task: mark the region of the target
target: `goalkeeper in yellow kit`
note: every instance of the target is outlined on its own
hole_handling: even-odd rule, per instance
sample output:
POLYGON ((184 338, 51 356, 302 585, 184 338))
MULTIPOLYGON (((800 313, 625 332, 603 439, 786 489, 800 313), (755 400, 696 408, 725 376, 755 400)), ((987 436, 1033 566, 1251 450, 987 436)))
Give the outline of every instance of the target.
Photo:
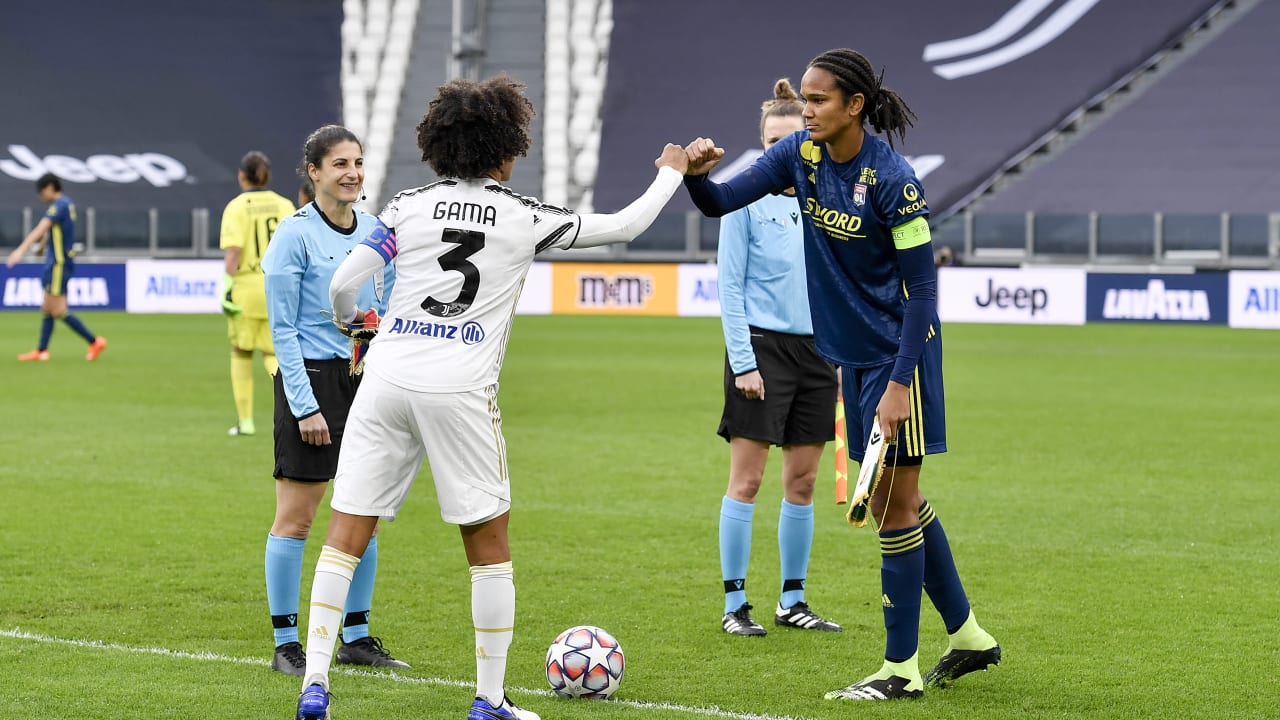
POLYGON ((241 193, 224 208, 221 224, 220 246, 225 252, 225 273, 220 294, 223 312, 228 316, 228 333, 231 345, 231 382, 239 422, 229 430, 229 435, 252 435, 256 432, 253 416, 253 379, 252 362, 254 349, 262 352, 264 368, 273 376, 278 368, 269 328, 261 259, 280 220, 293 214, 295 209, 290 200, 266 188, 270 180, 270 162, 262 152, 252 151, 241 160, 238 176, 241 193))

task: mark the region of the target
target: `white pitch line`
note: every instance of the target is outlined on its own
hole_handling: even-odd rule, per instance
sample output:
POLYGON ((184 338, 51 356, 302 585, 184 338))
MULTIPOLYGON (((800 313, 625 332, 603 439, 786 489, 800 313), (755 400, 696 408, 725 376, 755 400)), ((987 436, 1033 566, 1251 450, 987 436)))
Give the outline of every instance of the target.
MULTIPOLYGON (((268 661, 257 658, 240 658, 208 652, 194 652, 161 648, 131 646, 92 640, 81 640, 58 638, 26 632, 17 627, 12 630, 0 630, 0 637, 58 645, 187 659, 212 661, 243 665, 268 666, 268 661)), ((735 712, 715 707, 694 707, 662 702, 654 702, 620 699, 612 699, 605 702, 647 710, 664 710, 688 714, 737 720, 808 720, 802 717, 735 712)), ((343 668, 335 668, 331 671, 336 674, 383 679, 399 683, 471 688, 474 682, 434 678, 413 677, 402 675, 394 671, 376 672, 367 670, 343 668)), ((508 692, 540 696, 552 696, 551 691, 543 689, 508 688, 508 692)))

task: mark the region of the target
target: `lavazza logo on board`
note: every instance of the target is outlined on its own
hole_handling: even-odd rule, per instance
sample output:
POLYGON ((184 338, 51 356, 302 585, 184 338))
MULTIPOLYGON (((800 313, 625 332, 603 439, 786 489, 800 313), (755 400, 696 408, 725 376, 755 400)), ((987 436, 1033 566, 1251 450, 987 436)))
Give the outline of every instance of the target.
POLYGON ((1154 275, 1091 273, 1088 278, 1089 320, 1094 321, 1122 321, 1212 323, 1222 324, 1226 322, 1227 278, 1225 273, 1202 273, 1182 275, 1154 275))
MULTIPOLYGON (((124 264, 81 263, 76 265, 72 276, 67 282, 66 296, 70 307, 80 309, 124 309, 126 273, 124 264)), ((22 263, 11 269, 0 267, 0 290, 0 309, 27 309, 40 307, 43 301, 44 293, 41 263, 22 263)))
POLYGON ((63 154, 49 154, 42 157, 26 145, 14 144, 7 147, 10 157, 0 159, 0 172, 18 180, 34 181, 46 173, 53 173, 63 180, 78 183, 91 183, 100 180, 115 183, 130 183, 144 180, 158 189, 177 183, 190 182, 186 166, 175 158, 156 152, 129 153, 124 155, 94 154, 83 160, 63 154))

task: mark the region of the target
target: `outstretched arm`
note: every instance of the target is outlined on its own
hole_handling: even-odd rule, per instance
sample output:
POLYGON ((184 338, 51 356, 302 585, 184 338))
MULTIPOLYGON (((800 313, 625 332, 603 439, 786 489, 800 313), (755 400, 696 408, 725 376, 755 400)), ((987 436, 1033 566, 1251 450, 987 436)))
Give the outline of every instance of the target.
POLYGON ((675 191, 688 165, 685 149, 668 143, 654 163, 659 173, 645 193, 620 211, 610 214, 582 214, 579 232, 571 247, 583 248, 631 241, 649 227, 675 191))
POLYGON ((696 207, 706 216, 719 217, 746 206, 769 193, 780 190, 773 179, 754 165, 723 184, 710 181, 707 174, 723 158, 724 150, 715 146, 711 139, 697 138, 685 148, 689 165, 685 179, 685 184, 696 207))

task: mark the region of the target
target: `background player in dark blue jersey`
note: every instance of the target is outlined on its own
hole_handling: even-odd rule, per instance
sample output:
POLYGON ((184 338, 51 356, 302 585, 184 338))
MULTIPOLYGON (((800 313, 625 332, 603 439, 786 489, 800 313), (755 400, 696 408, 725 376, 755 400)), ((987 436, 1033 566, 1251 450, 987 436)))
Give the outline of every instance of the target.
POLYGON ((49 204, 44 216, 16 249, 10 253, 5 264, 12 268, 33 245, 47 237, 44 252, 42 319, 39 343, 36 349, 18 356, 19 361, 48 361, 50 356, 48 348, 56 317, 60 318, 89 344, 86 360, 95 360, 107 345, 106 339, 93 333, 74 315, 68 311, 66 294, 67 282, 74 272, 73 247, 75 240, 76 208, 71 199, 62 194, 61 180, 50 172, 35 180, 36 190, 41 200, 49 204))
MULTIPOLYGON (((795 192, 767 196, 723 218, 717 257, 719 298, 726 349, 723 411, 718 433, 730 443, 730 480, 720 508, 719 541, 725 604, 722 628, 732 635, 763 636, 767 630, 751 618, 746 586, 755 504, 772 444, 783 447, 782 479, 784 494, 777 527, 782 584, 773 622, 779 626, 834 632, 842 627, 815 614, 805 601, 805 586, 814 528, 813 490, 825 442, 834 438, 833 414, 837 390, 836 370, 815 349, 806 287, 803 232, 795 192)), ((774 97, 763 104, 760 125, 764 148, 803 128, 803 107, 787 79, 775 82, 774 97)))
POLYGON ((806 264, 815 338, 820 353, 841 367, 846 406, 858 409, 849 413, 849 436, 851 456, 860 463, 871 424, 877 416, 892 448, 886 457, 886 473, 872 499, 871 510, 879 525, 883 613, 887 632, 885 662, 878 672, 826 696, 830 699, 877 700, 922 696, 925 683, 937 686, 1000 661, 1000 649, 993 637, 978 625, 958 575, 942 525, 918 489, 923 455, 946 451, 941 362, 941 330, 936 311, 936 273, 927 220, 928 207, 913 169, 887 142, 864 131, 864 121, 880 133, 901 139, 915 117, 897 93, 883 86, 869 61, 854 50, 838 49, 823 53, 810 62, 801 84, 806 129, 778 142, 748 169, 721 185, 704 177, 724 154, 712 141, 700 137, 687 147, 691 165, 685 182, 695 203, 706 215, 720 215, 794 185, 805 217, 806 264), (950 638, 947 652, 923 679, 919 672, 917 654, 922 585, 942 617, 950 638))
MULTIPOLYGON (((305 652, 299 640, 297 623, 304 548, 319 504, 334 475, 348 412, 361 378, 352 372, 350 341, 333 323, 328 290, 334 271, 358 242, 368 235, 377 219, 352 207, 361 196, 364 178, 362 145, 350 130, 331 124, 315 130, 304 143, 303 170, 314 183, 316 199, 279 223, 262 258, 269 323, 279 368, 275 376, 275 445, 276 511, 265 549, 266 587, 276 647, 272 668, 299 677, 305 669, 305 652)), ((342 643, 336 659, 341 663, 400 668, 410 667, 390 656, 377 638, 369 636, 368 625, 378 558, 377 539, 371 541, 356 567, 343 618, 342 643)), ((378 297, 372 282, 361 288, 361 306, 383 312, 394 274, 389 265, 378 297)))

